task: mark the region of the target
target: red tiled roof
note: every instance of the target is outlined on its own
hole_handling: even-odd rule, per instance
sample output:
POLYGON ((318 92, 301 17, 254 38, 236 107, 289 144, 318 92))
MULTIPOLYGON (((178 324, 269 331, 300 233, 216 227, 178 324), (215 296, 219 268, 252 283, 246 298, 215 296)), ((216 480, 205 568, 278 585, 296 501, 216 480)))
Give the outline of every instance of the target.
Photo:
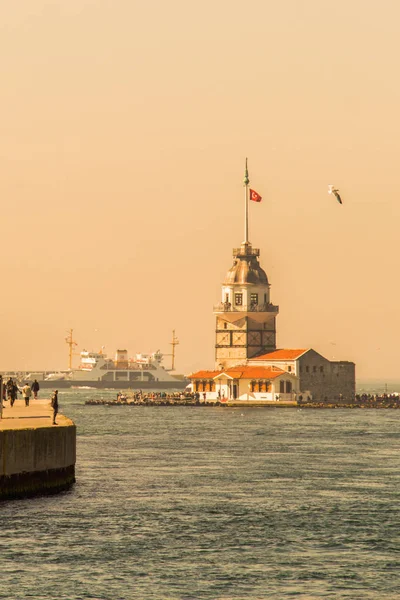
POLYGON ((225 374, 235 379, 273 379, 278 377, 283 374, 288 375, 286 372, 276 367, 262 367, 254 366, 241 365, 233 367, 220 371, 199 371, 188 376, 191 379, 212 379, 221 374, 225 374))
POLYGON ((195 373, 193 373, 189 375, 188 376, 189 379, 212 379, 217 375, 221 373, 220 369, 216 371, 206 370, 202 370, 195 373))
POLYGON ((250 360, 294 360, 298 358, 310 349, 279 349, 272 352, 259 356, 253 358, 250 360))

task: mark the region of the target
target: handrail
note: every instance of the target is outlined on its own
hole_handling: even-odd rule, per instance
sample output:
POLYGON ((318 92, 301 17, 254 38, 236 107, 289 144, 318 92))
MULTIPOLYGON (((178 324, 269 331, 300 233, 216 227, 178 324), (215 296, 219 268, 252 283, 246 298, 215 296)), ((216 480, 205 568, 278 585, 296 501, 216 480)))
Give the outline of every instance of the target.
POLYGON ((277 312, 278 306, 274 305, 270 303, 257 304, 233 306, 229 302, 225 303, 221 302, 213 307, 214 312, 277 312))
POLYGON ((260 254, 260 250, 256 248, 244 248, 240 247, 242 248, 234 248, 233 251, 233 255, 234 257, 239 256, 257 256, 257 258, 260 254))

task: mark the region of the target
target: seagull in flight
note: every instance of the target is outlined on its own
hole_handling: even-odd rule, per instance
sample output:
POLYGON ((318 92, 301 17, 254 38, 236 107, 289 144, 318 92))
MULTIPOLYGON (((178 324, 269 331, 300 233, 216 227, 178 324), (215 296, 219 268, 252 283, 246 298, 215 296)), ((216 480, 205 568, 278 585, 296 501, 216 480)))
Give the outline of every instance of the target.
POLYGON ((328 193, 334 195, 339 203, 342 204, 342 200, 339 194, 339 190, 332 185, 329 185, 328 188, 328 193))

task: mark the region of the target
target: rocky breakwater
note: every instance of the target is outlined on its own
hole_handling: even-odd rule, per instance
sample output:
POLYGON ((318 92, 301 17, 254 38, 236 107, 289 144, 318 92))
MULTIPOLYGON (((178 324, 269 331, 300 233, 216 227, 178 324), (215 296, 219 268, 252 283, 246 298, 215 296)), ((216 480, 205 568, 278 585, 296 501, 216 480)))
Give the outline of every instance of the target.
POLYGON ((49 400, 30 400, 30 406, 26 407, 23 400, 17 400, 12 408, 7 401, 4 405, 2 416, 0 420, 0 500, 58 492, 68 489, 75 481, 76 441, 76 427, 73 421, 61 414, 57 415, 57 425, 52 425, 52 411, 49 400))

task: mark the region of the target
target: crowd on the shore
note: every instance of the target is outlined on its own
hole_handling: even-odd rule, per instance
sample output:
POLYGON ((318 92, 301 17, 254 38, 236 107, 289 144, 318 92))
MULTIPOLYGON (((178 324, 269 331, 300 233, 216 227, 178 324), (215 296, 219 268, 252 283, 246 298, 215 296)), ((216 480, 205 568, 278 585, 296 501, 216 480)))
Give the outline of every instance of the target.
MULTIPOLYGON (((127 405, 125 404, 134 405, 201 405, 208 404, 205 392, 202 395, 198 392, 190 392, 186 391, 182 392, 144 392, 140 389, 138 392, 130 394, 129 395, 122 392, 118 392, 116 399, 98 399, 86 401, 86 404, 127 405)), ((217 404, 213 400, 212 405, 217 404)))
MULTIPOLYGON (((199 392, 191 392, 187 391, 177 392, 166 392, 162 391, 158 392, 143 392, 143 390, 139 390, 136 392, 134 392, 129 395, 130 399, 138 400, 151 399, 181 399, 181 400, 189 398, 199 401, 201 397, 199 392)), ((118 392, 117 395, 117 400, 127 399, 128 395, 122 392, 118 392)), ((206 393, 203 393, 203 400, 207 399, 206 398, 206 393)))
MULTIPOLYGON (((187 391, 170 393, 164 392, 145 392, 138 390, 139 391, 127 394, 120 391, 115 398, 87 400, 85 404, 110 405, 148 405, 152 406, 175 405, 202 405, 223 406, 227 404, 225 398, 219 398, 216 400, 209 400, 206 393, 192 392, 187 391)), ((297 406, 304 408, 400 408, 400 394, 364 394, 357 395, 352 399, 342 399, 335 401, 314 401, 308 397, 306 401, 298 401, 297 406)), ((264 404, 268 407, 268 401, 264 404)))
POLYGON ((357 394, 353 400, 345 399, 335 402, 314 402, 312 401, 300 404, 302 408, 353 408, 357 409, 370 408, 391 408, 400 409, 400 395, 396 393, 392 394, 357 394))

